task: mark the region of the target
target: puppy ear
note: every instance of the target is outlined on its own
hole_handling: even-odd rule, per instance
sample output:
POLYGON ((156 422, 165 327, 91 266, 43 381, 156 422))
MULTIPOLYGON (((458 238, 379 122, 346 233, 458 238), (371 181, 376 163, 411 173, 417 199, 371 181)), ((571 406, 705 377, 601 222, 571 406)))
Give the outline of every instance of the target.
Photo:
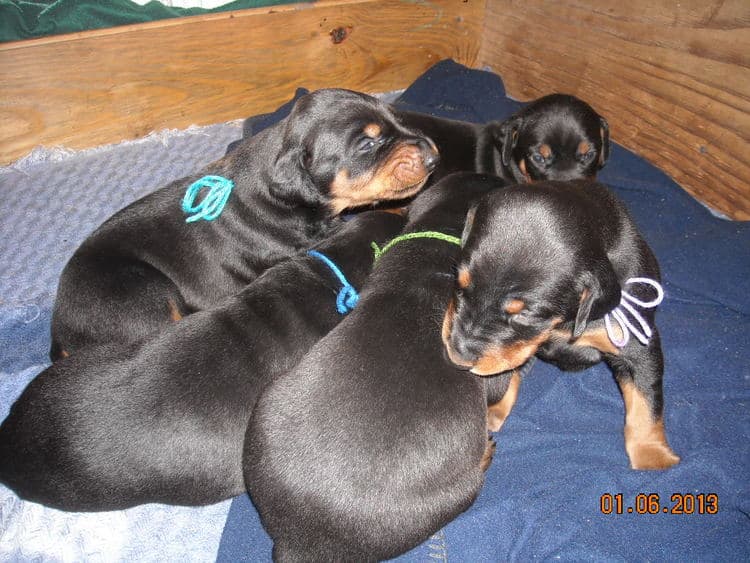
POLYGON ((323 198, 316 187, 308 170, 311 155, 300 145, 282 150, 278 155, 273 165, 272 181, 268 183, 271 195, 288 203, 316 207, 324 204, 323 198))
POLYGON ((522 117, 515 117, 507 120, 502 123, 499 128, 499 137, 498 142, 501 146, 501 156, 503 165, 508 166, 511 161, 513 149, 517 146, 519 131, 523 121, 522 117))
POLYGON ((498 175, 497 157, 502 152, 502 136, 500 132, 503 123, 495 121, 487 124, 482 128, 478 136, 475 160, 475 167, 477 172, 498 175))
POLYGON ((600 125, 601 147, 599 158, 599 168, 602 168, 608 160, 610 152, 610 141, 609 126, 607 120, 600 116, 600 125))
POLYGON ((615 273, 608 260, 593 271, 585 271, 580 275, 576 285, 580 297, 572 335, 574 339, 579 338, 585 330, 589 319, 598 319, 615 308, 619 304, 621 292, 620 286, 615 273))

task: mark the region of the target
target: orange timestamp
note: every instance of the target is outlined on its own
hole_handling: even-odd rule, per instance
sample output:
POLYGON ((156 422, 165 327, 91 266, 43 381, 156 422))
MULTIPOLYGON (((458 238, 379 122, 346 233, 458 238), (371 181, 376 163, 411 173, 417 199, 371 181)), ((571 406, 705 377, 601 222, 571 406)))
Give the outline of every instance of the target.
POLYGON ((681 515, 704 514, 713 515, 719 512, 719 496, 714 493, 672 493, 667 504, 663 504, 660 495, 656 493, 640 493, 636 495, 632 504, 626 503, 622 493, 603 493, 600 498, 600 512, 605 515, 634 514, 670 514, 681 515))

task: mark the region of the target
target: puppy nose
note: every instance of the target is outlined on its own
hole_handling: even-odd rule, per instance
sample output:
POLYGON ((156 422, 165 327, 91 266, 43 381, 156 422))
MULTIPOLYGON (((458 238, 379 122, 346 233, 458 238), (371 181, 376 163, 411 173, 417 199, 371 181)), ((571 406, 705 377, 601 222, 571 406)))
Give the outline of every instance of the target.
POLYGON ((481 355, 481 346, 473 342, 469 339, 461 338, 456 338, 454 334, 450 341, 451 347, 455 361, 460 363, 463 366, 471 367, 478 361, 481 355))
POLYGON ((472 367, 472 365, 468 363, 464 364, 456 364, 445 346, 442 347, 442 352, 444 360, 450 365, 460 370, 469 371, 472 367))
POLYGON ((432 172, 437 166, 440 160, 440 157, 436 146, 432 140, 428 138, 421 138, 416 142, 422 153, 424 166, 427 171, 432 172))

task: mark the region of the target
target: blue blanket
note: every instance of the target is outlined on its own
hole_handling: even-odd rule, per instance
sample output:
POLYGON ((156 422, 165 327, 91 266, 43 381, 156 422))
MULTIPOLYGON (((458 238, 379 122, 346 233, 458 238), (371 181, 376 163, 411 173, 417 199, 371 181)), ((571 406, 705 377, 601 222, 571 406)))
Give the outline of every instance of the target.
MULTIPOLYGON (((498 446, 481 495, 469 510, 400 560, 496 561, 537 559, 598 560, 750 561, 750 366, 747 335, 750 331, 750 223, 732 222, 716 217, 650 164, 617 145, 600 176, 626 202, 661 262, 666 295, 657 317, 666 356, 665 421, 671 445, 683 458, 679 466, 664 472, 630 471, 623 443, 623 408, 618 389, 605 366, 570 375, 537 361, 523 383, 518 402, 502 430, 495 436, 498 446), (648 495, 659 494, 659 514, 648 514, 648 495), (684 501, 691 514, 672 514, 679 498, 684 501), (708 499, 718 499, 718 514, 708 514, 714 505, 708 499), (615 513, 620 498, 623 514, 615 513)), ((23 388, 48 362, 50 306, 63 264, 88 233, 117 209, 171 180, 190 174, 218 157, 241 133, 239 124, 202 129, 194 134, 169 134, 114 149, 104 148, 70 157, 54 152, 54 161, 36 162, 37 153, 14 166, 0 169, 0 261, 0 420, 23 388)), ((0 561, 68 561, 81 560, 136 561, 174 560, 269 561, 271 545, 247 496, 208 507, 194 508, 147 505, 125 511, 99 514, 68 514, 21 501, 0 485, 0 561)), ((443 61, 419 78, 396 102, 399 107, 477 122, 503 118, 521 105, 507 98, 499 76, 443 61)), ((288 108, 247 121, 245 134, 252 134, 284 117, 288 108)))
MULTIPOLYGON (((747 561, 750 557, 750 340, 750 223, 728 221, 714 215, 653 166, 620 146, 614 146, 610 160, 599 177, 625 201, 661 263, 666 296, 657 317, 665 354, 665 422, 670 443, 683 460, 677 467, 660 473, 629 470, 623 439, 623 404, 616 384, 604 364, 580 373, 566 373, 538 361, 522 385, 517 404, 502 430, 495 437, 498 446, 482 492, 472 507, 423 544, 397 560, 507 561, 536 559, 599 560, 747 561)), ((507 98, 499 76, 467 68, 445 60, 423 75, 395 101, 397 107, 475 122, 504 118, 521 106, 507 98)), ((270 560, 271 544, 249 499, 245 496, 233 500, 217 556, 221 562, 270 560)), ((281 117, 272 115, 246 123, 246 133, 256 131, 281 117)))

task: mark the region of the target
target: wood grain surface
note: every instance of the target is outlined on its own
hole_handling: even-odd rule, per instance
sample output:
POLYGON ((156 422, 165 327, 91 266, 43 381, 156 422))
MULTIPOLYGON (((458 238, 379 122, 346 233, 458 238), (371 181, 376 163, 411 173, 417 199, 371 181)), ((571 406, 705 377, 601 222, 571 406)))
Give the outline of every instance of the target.
POLYGON ((634 0, 626 3, 621 0, 488 0, 479 63, 502 75, 510 95, 525 101, 557 90, 584 98, 609 120, 613 139, 660 167, 689 192, 713 208, 737 219, 750 219, 750 2, 746 0, 634 0))
POLYGON ((136 138, 163 129, 221 122, 271 110, 290 98, 296 86, 311 88, 337 86, 378 93, 403 88, 438 60, 449 57, 472 67, 489 67, 503 77, 510 95, 525 101, 553 91, 573 93, 587 100, 610 121, 613 139, 659 166, 689 192, 713 208, 737 219, 750 219, 750 3, 746 0, 633 0, 523 0, 333 0, 168 20, 0 45, 0 164, 22 156, 38 144, 82 148, 136 138))
POLYGON ((485 0, 378 1, 337 0, 198 16, 18 42, 0 44, 0 163, 7 163, 29 152, 35 145, 62 145, 76 149, 140 137, 156 130, 222 122, 272 110, 292 96, 296 87, 344 87, 369 92, 384 92, 403 88, 437 61, 448 57, 471 66, 477 61, 485 0))

